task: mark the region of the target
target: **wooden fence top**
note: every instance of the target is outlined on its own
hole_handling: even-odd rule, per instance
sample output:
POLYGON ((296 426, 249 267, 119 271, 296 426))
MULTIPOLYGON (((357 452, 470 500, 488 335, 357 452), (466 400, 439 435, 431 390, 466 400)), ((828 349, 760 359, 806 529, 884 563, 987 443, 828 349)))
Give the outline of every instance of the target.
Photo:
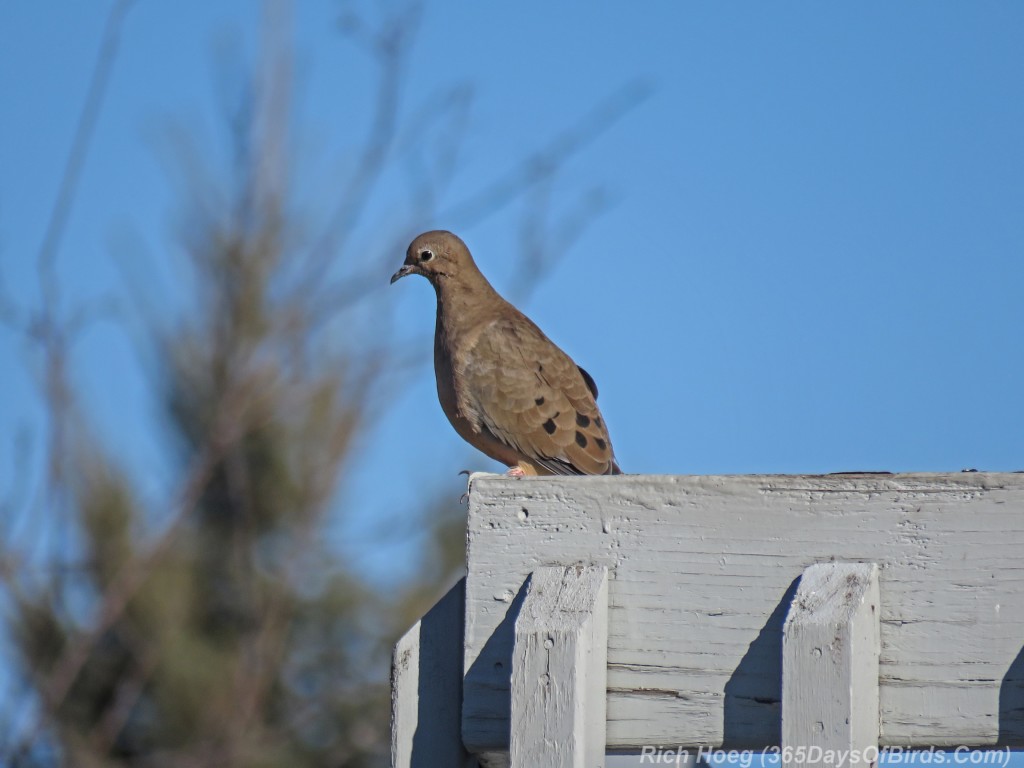
POLYGON ((832 561, 878 563, 881 609, 881 653, 879 661, 880 744, 908 746, 1023 744, 1024 734, 1024 474, 960 473, 953 474, 786 476, 636 476, 520 479, 476 474, 470 480, 465 618, 462 738, 473 753, 507 752, 509 741, 509 691, 514 625, 528 575, 544 566, 591 565, 608 568, 607 741, 609 750, 638 748, 644 745, 758 747, 779 744, 783 621, 801 573, 812 564, 832 561))

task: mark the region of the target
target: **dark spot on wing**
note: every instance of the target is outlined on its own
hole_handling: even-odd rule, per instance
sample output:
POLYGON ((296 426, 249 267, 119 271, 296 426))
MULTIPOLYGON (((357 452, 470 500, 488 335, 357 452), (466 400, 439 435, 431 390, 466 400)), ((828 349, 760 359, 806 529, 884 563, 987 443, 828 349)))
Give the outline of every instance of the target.
POLYGON ((604 452, 607 448, 607 442, 601 438, 595 438, 595 442, 598 447, 600 451, 604 452))
POLYGON ((590 374, 580 366, 577 366, 584 380, 586 385, 596 401, 598 395, 598 389, 596 383, 590 374))
POLYGON ((549 435, 554 433, 556 430, 556 423, 550 418, 544 422, 543 427, 544 429, 549 435))
POLYGON ((576 417, 576 421, 577 425, 583 428, 587 428, 590 424, 590 418, 583 414, 577 412, 576 417))
POLYGON ((581 448, 585 448, 587 445, 587 437, 582 433, 576 430, 575 437, 576 442, 581 448))
POLYGON ((544 404, 545 400, 544 396, 535 399, 535 405, 540 406, 544 404))
POLYGON ((601 427, 602 429, 602 421, 600 417, 595 417, 594 420, 595 425, 600 429, 601 427))

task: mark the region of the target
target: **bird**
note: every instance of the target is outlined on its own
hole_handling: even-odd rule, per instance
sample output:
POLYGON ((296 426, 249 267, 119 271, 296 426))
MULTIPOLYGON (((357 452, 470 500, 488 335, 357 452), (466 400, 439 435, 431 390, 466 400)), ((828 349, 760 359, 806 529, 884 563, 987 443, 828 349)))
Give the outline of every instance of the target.
POLYGON ((407 275, 422 275, 435 289, 437 304, 434 346, 434 364, 438 396, 443 412, 463 439, 491 458, 507 466, 509 476, 620 474, 606 424, 597 404, 598 389, 592 377, 555 344, 538 327, 494 289, 477 266, 466 244, 450 231, 436 230, 417 235, 408 247, 403 265, 391 276, 391 285, 407 275))

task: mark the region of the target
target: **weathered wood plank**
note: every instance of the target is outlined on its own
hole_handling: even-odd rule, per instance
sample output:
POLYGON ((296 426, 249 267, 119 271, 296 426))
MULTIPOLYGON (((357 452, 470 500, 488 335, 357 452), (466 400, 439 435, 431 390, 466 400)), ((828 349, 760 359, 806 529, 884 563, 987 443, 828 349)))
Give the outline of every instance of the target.
MULTIPOLYGON (((878 669, 880 645, 878 567, 874 564, 827 563, 812 565, 804 571, 784 625, 781 728, 783 746, 795 751, 782 754, 807 755, 800 751, 816 748, 833 755, 877 755, 879 722, 878 697, 878 669)), ((807 763, 835 764, 837 760, 807 759, 797 758, 793 765, 803 765, 807 763)))
POLYGON ((952 475, 526 478, 475 475, 470 493, 463 738, 473 750, 507 751, 509 742, 509 679, 514 619, 526 575, 541 567, 579 563, 609 567, 608 747, 630 749, 649 744, 759 746, 780 743, 781 626, 798 577, 808 565, 833 560, 878 563, 881 590, 880 743, 897 745, 1024 744, 1024 665, 1019 661, 1024 632, 1024 475, 957 473, 952 475))
POLYGON ((392 765, 396 768, 433 768, 440 765, 469 768, 477 764, 464 748, 461 739, 462 644, 465 590, 465 579, 461 579, 433 608, 398 641, 394 650, 392 666, 392 765))
POLYGON ((510 761, 512 768, 599 768, 604 765, 606 724, 607 620, 607 568, 572 566, 537 569, 530 577, 526 596, 515 624, 515 643, 512 660, 510 761))

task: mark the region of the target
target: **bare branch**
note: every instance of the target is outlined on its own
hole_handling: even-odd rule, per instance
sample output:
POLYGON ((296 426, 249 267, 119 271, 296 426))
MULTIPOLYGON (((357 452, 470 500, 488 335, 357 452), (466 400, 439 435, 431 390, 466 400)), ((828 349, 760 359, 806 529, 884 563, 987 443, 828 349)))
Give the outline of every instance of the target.
POLYGON ((79 117, 69 155, 50 217, 38 255, 38 269, 44 304, 53 307, 57 300, 57 284, 54 270, 56 258, 74 202, 78 184, 109 81, 118 46, 120 33, 125 17, 135 0, 117 0, 107 18, 103 38, 92 73, 84 105, 79 117))
POLYGON ((345 241, 368 202, 374 187, 378 181, 396 136, 401 91, 409 47, 409 39, 418 26, 423 4, 417 1, 411 3, 387 20, 371 39, 371 48, 381 67, 381 83, 378 89, 369 131, 353 177, 309 255, 305 278, 299 293, 317 284, 322 278, 328 263, 344 246, 345 241))
POLYGON ((32 446, 31 434, 26 426, 18 429, 12 442, 13 448, 13 477, 11 486, 0 503, 0 518, 5 526, 0 540, 5 546, 0 549, 0 557, 6 558, 10 556, 5 550, 17 537, 17 527, 23 516, 18 510, 26 510, 29 493, 30 465, 30 457, 32 446))
POLYGON ((26 325, 16 304, 9 294, 2 270, 0 270, 0 325, 6 326, 17 333, 23 334, 25 329, 26 325))
POLYGON ((58 711, 97 642, 122 615, 132 597, 140 587, 153 566, 171 547, 189 514, 195 507, 223 447, 219 444, 199 452, 180 491, 171 522, 148 552, 128 562, 116 576, 104 594, 87 633, 69 645, 55 665, 44 690, 44 696, 50 711, 58 711))
POLYGON ((459 154, 468 130, 470 110, 473 102, 473 88, 467 83, 461 83, 437 93, 430 94, 410 116, 402 138, 399 142, 400 150, 408 155, 409 194, 413 221, 429 222, 442 196, 454 178, 459 154))
POLYGON ((654 89, 645 81, 633 81, 612 94, 575 125, 516 165, 510 173, 439 213, 439 219, 455 222, 460 228, 468 228, 487 218, 527 190, 550 176, 571 157, 593 142, 620 119, 649 97, 654 89))
MULTIPOLYGON (((649 96, 652 88, 638 80, 624 87, 600 104, 579 122, 522 161, 508 174, 451 207, 435 214, 431 208, 425 207, 420 210, 423 220, 433 219, 458 222, 467 228, 496 213, 532 189, 538 194, 529 213, 534 218, 523 229, 525 233, 523 258, 530 269, 521 270, 522 275, 532 275, 550 259, 550 254, 562 253, 581 232, 588 216, 595 216, 603 206, 600 196, 591 194, 574 214, 572 223, 562 225, 564 231, 558 248, 544 238, 548 226, 536 227, 538 217, 546 217, 549 211, 548 187, 559 169, 574 155, 606 131, 618 120, 649 96), (536 249, 541 241, 547 246, 542 252, 536 249)), ((361 261, 364 266, 338 280, 324 283, 307 299, 314 325, 320 325, 332 317, 382 290, 386 285, 386 264, 400 254, 416 229, 415 225, 387 240, 385 246, 361 261)), ((540 281, 534 276, 515 286, 512 294, 525 296, 530 281, 535 285, 540 281)), ((441 171, 454 168, 454 149, 449 149, 450 159, 440 166, 441 171)), ((442 177, 424 177, 423 184, 438 184, 442 177)), ((424 200, 430 201, 430 196, 424 193, 424 200)))
POLYGON ((527 207, 520 228, 520 252, 521 266, 516 271, 509 293, 518 302, 526 302, 545 279, 548 272, 562 260, 590 223, 608 208, 610 202, 606 194, 600 189, 595 189, 580 197, 571 211, 560 215, 556 221, 550 221, 550 182, 539 184, 538 193, 527 207))
POLYGON ((107 710, 99 719, 89 739, 94 751, 99 754, 108 754, 123 730, 134 708, 142 696, 146 685, 155 670, 160 658, 158 654, 151 649, 147 649, 131 674, 126 676, 118 682, 116 692, 107 710))

